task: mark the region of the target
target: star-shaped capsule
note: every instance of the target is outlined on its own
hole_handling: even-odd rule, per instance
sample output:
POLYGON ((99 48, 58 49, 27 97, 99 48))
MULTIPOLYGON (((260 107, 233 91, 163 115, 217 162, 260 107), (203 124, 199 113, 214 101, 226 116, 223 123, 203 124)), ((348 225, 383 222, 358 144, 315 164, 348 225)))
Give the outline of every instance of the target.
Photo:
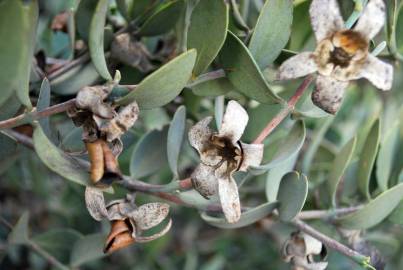
POLYGON ((340 108, 346 87, 350 81, 365 78, 378 88, 382 90, 388 90, 392 88, 393 74, 393 67, 372 55, 368 52, 369 42, 381 29, 385 21, 385 5, 383 0, 372 0, 366 5, 360 18, 353 29, 346 29, 336 0, 313 0, 310 7, 310 14, 313 30, 318 43, 315 52, 302 52, 284 62, 279 68, 278 79, 283 80, 300 77, 317 72, 316 86, 312 94, 312 102, 328 113, 335 114, 340 108))
POLYGON ((250 166, 258 166, 262 160, 263 154, 263 144, 247 144, 239 142, 249 119, 248 115, 241 105, 235 101, 230 101, 224 114, 221 126, 218 132, 214 132, 209 126, 212 118, 208 117, 202 120, 192 127, 189 133, 189 139, 190 143, 198 152, 200 156, 201 162, 195 170, 191 177, 194 188, 203 196, 207 198, 213 195, 218 194, 224 214, 228 222, 233 223, 239 220, 241 213, 240 203, 237 185, 233 178, 233 173, 237 171, 245 171, 250 166))

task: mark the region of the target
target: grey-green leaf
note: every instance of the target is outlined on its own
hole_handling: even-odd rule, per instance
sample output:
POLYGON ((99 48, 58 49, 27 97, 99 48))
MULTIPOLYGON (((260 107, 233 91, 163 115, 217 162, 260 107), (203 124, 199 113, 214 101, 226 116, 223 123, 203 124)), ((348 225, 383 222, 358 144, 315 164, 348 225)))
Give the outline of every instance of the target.
POLYGON ((250 98, 260 102, 270 104, 279 103, 282 99, 273 92, 265 80, 255 61, 247 48, 238 37, 229 31, 226 40, 219 54, 219 59, 225 70, 229 80, 233 85, 235 89, 250 98))
POLYGON ((307 178, 304 174, 300 174, 294 171, 286 174, 282 179, 280 185, 277 198, 279 202, 279 208, 278 208, 280 220, 289 221, 293 219, 302 209, 305 203, 307 197, 308 189, 308 183, 307 178))
POLYGON ((261 69, 265 68, 275 60, 287 43, 290 36, 293 16, 293 0, 267 0, 262 8, 251 38, 249 45, 249 49, 251 53, 261 69))
POLYGON ((183 0, 179 0, 167 3, 162 7, 160 8, 146 20, 137 33, 138 35, 143 36, 154 36, 166 33, 174 27, 181 11, 183 7, 183 0))
POLYGON ((16 225, 13 228, 11 232, 8 237, 8 242, 11 244, 26 244, 29 240, 29 234, 28 236, 29 230, 29 223, 28 225, 29 219, 29 214, 26 210, 21 216, 18 221, 16 225))
POLYGON ((76 11, 75 14, 75 18, 77 31, 80 36, 84 41, 88 42, 89 38, 90 26, 92 17, 94 13, 98 0, 87 0, 83 1, 80 1, 76 11))
POLYGON ((233 90, 234 88, 227 78, 220 78, 218 79, 206 81, 196 85, 190 87, 195 95, 202 96, 210 96, 214 97, 217 96, 224 95, 233 90))
POLYGON ((42 248, 54 256, 63 263, 69 263, 71 249, 75 242, 79 240, 83 236, 78 232, 71 229, 54 229, 32 237, 32 241, 39 245, 42 248))
POLYGON ((77 241, 72 248, 72 252, 70 258, 70 265, 75 268, 85 263, 106 256, 103 252, 103 248, 105 240, 106 240, 106 236, 100 233, 95 234, 87 235, 77 241))
POLYGON ((392 168, 394 161, 396 153, 398 149, 399 136, 398 121, 396 121, 394 125, 385 133, 385 137, 382 140, 380 144, 380 148, 378 156, 376 162, 376 170, 377 182, 379 187, 382 191, 386 191, 388 187, 388 182, 392 172, 392 168))
POLYGON ((334 208, 336 205, 336 193, 338 185, 342 177, 350 162, 354 152, 356 143, 356 136, 349 141, 349 142, 345 144, 341 150, 337 155, 332 165, 332 168, 328 180, 328 185, 327 185, 329 193, 331 197, 332 205, 334 208))
POLYGON ((77 93, 82 87, 94 84, 96 82, 100 79, 100 77, 93 63, 91 62, 86 64, 75 67, 54 79, 50 81, 51 85, 52 93, 60 95, 72 95, 77 93))
MULTIPOLYGON (((41 86, 38 100, 37 105, 37 111, 40 111, 49 107, 50 103, 50 86, 49 82, 45 77, 42 82, 41 86)), ((51 138, 51 131, 50 126, 49 117, 45 117, 40 119, 39 118, 39 122, 46 135, 50 138, 51 138)))
POLYGON ((53 171, 63 177, 69 180, 77 183, 83 185, 88 185, 90 177, 88 171, 81 167, 77 160, 76 160, 59 149, 51 142, 45 134, 40 125, 37 125, 34 130, 33 139, 35 150, 39 157, 49 169, 53 171))
POLYGON ((178 161, 181 148, 183 141, 185 129, 186 121, 186 110, 185 106, 180 106, 175 113, 172 121, 168 130, 167 145, 167 152, 168 162, 171 170, 177 178, 178 176, 178 161))
POLYGON ((268 202, 257 207, 246 211, 242 213, 240 218, 237 223, 228 223, 224 218, 214 217, 210 216, 205 213, 202 213, 201 216, 204 221, 213 226, 224 229, 231 229, 244 227, 254 223, 264 218, 268 215, 278 206, 278 202, 268 202))
POLYGON ((196 50, 190 50, 175 58, 142 80, 136 89, 117 101, 118 104, 125 105, 135 101, 138 103, 141 109, 150 109, 162 106, 174 99, 182 90, 186 85, 191 76, 193 67, 194 67, 196 56, 196 50))
POLYGON ((202 73, 211 63, 217 55, 224 43, 227 34, 228 26, 228 5, 222 0, 205 0, 198 3, 192 12, 190 24, 188 31, 187 47, 196 49, 198 53, 194 70, 193 72, 196 76, 202 73))
POLYGON ((34 0, 28 2, 11 0, 5 0, 0 2, 0 40, 3 42, 0 42, 0 83, 2 91, 0 98, 0 107, 14 92, 22 104, 30 108, 32 106, 29 97, 29 81, 32 57, 34 52, 36 28, 38 15, 38 2, 34 0))
POLYGON ((265 164, 258 166, 254 167, 250 167, 249 170, 254 174, 261 174, 277 166, 285 161, 290 159, 294 157, 299 151, 302 147, 305 140, 306 131, 305 130, 305 125, 303 121, 299 119, 295 124, 288 134, 284 139, 284 141, 274 155, 271 161, 265 164))
POLYGON ((399 203, 403 198, 403 183, 401 183, 382 193, 372 200, 361 209, 353 213, 343 217, 338 220, 341 225, 349 229, 366 229, 375 226, 383 220, 397 207, 399 203))
POLYGON ((297 155, 294 156, 294 157, 284 161, 268 171, 266 178, 266 185, 265 189, 266 193, 266 197, 269 202, 272 202, 277 200, 278 191, 280 186, 281 180, 285 174, 293 170, 294 167, 297 160, 297 155))
POLYGON ((167 163, 167 149, 166 145, 167 135, 167 127, 163 131, 155 130, 145 134, 140 140, 133 151, 130 162, 130 173, 132 177, 140 178, 141 177, 147 176, 163 168, 167 163))
POLYGON ((104 31, 106 16, 108 9, 109 4, 109 0, 99 0, 92 18, 90 26, 89 41, 89 48, 92 61, 99 74, 106 80, 112 80, 112 77, 109 72, 107 66, 104 53, 104 31))
POLYGON ((369 186, 370 178, 373 167, 378 150, 380 139, 380 121, 381 120, 377 119, 372 126, 363 146, 362 152, 360 154, 358 169, 357 178, 359 190, 370 200, 369 186))

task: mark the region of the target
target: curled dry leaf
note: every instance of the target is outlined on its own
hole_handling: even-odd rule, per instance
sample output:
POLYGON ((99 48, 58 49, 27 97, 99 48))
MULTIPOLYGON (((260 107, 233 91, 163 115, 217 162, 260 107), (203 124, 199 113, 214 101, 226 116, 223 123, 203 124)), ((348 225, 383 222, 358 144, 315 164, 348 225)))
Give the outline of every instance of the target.
POLYGON ((319 241, 309 235, 302 232, 294 232, 288 240, 284 243, 282 251, 283 261, 291 263, 293 269, 318 270, 324 270, 327 266, 327 262, 323 261, 327 255, 327 251, 325 246, 319 241), (315 262, 314 257, 315 255, 319 255, 322 260, 319 262, 315 262))

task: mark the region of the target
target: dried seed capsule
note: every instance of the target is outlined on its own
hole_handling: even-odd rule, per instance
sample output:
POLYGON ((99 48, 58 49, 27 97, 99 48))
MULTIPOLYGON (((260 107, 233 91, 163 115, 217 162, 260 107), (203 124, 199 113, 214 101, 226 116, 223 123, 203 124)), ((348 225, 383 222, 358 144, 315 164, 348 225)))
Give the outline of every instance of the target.
POLYGON ((108 145, 105 141, 102 141, 102 146, 104 158, 105 171, 109 173, 114 173, 118 175, 122 175, 121 174, 118 163, 116 158, 112 152, 108 145))
POLYGON ((103 177, 104 173, 104 159, 102 145, 102 140, 97 140, 93 142, 87 142, 86 145, 91 165, 90 173, 91 175, 91 181, 95 184, 103 177))
POLYGON ((120 109, 118 115, 101 127, 102 133, 106 135, 107 141, 111 142, 118 138, 134 125, 138 117, 139 112, 139 108, 136 102, 133 102, 120 109))
POLYGON ((128 246, 129 245, 135 242, 135 240, 132 236, 132 234, 131 230, 132 230, 126 221, 122 220, 117 220, 112 222, 111 230, 106 240, 105 246, 103 251, 105 252, 103 253, 110 253, 128 246))
POLYGON ((114 117, 114 112, 112 108, 107 104, 103 103, 103 101, 108 95, 111 89, 107 86, 88 86, 81 89, 78 93, 76 99, 76 105, 78 108, 88 110, 99 116, 103 118, 110 119, 114 117))

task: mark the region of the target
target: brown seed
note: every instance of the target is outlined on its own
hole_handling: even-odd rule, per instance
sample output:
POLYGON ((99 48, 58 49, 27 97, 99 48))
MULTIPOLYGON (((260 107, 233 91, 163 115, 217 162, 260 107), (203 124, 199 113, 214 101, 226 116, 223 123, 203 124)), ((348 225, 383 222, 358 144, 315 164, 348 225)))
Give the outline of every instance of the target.
POLYGON ((135 240, 132 236, 130 229, 126 222, 123 220, 115 220, 117 221, 113 221, 110 233, 107 238, 106 241, 104 249, 104 253, 110 253, 128 246, 129 245, 135 242, 135 240))
POLYGON ((91 181, 95 184, 103 177, 104 173, 104 159, 102 145, 102 140, 97 139, 99 140, 97 140, 93 142, 87 142, 86 145, 90 161, 91 167, 90 171, 91 177, 91 181))
POLYGON ((112 151, 107 143, 108 142, 102 141, 102 146, 104 161, 105 171, 109 173, 113 173, 118 175, 119 177, 121 174, 120 169, 116 158, 112 152, 112 151))

